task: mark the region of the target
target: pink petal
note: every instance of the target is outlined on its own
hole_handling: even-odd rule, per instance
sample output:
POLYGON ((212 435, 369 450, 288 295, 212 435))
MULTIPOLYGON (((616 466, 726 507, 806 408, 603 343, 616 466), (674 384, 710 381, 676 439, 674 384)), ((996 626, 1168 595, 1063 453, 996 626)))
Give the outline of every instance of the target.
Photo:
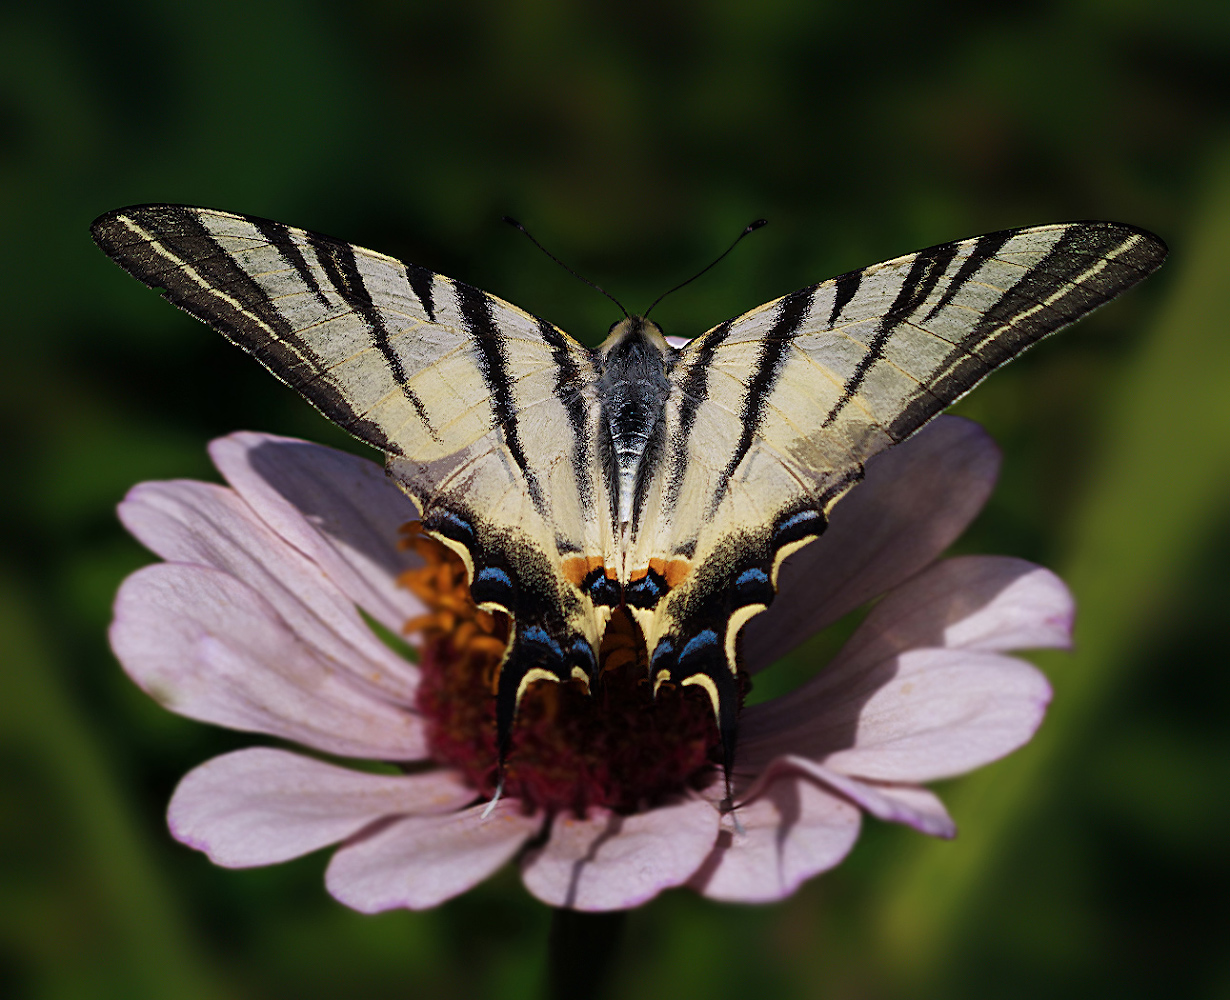
POLYGON ((793 773, 805 775, 826 786, 880 819, 908 825, 925 834, 949 839, 956 835, 956 828, 940 800, 930 791, 916 786, 871 784, 849 777, 808 759, 795 756, 775 759, 747 796, 754 799, 759 789, 777 780, 779 775, 793 773))
POLYGON ((344 595, 394 632, 423 609, 417 599, 395 582, 400 573, 419 564, 418 557, 397 547, 400 526, 419 517, 415 505, 374 462, 333 449, 295 439, 242 431, 211 442, 210 453, 217 468, 258 517, 320 567, 344 595))
POLYGON ((870 779, 893 782, 922 782, 958 775, 998 759, 1029 742, 1041 723, 1052 694, 1049 683, 1041 672, 1024 661, 999 655, 937 650, 922 650, 900 656, 897 679, 870 698, 861 713, 854 747, 831 754, 823 761, 832 769, 870 779))
POLYGON ((531 893, 548 905, 586 911, 625 909, 641 905, 665 889, 683 884, 697 869, 711 849, 718 832, 719 814, 711 804, 699 799, 692 799, 629 816, 620 816, 603 809, 592 809, 587 819, 561 814, 555 818, 547 845, 528 854, 522 864, 522 879, 531 893))
POLYGON ((822 537, 786 560, 779 573, 779 594, 769 610, 751 620, 745 628, 743 644, 747 670, 754 672, 764 668, 819 630, 921 570, 954 541, 979 512, 992 491, 999 468, 999 450, 981 427, 963 418, 941 416, 908 441, 869 461, 865 480, 835 506, 829 525, 822 537))
POLYGON ((430 908, 471 888, 499 869, 543 823, 540 815, 523 816, 516 800, 503 799, 485 820, 480 817, 487 807, 481 804, 464 811, 441 816, 404 819, 359 837, 336 852, 326 872, 326 887, 341 903, 368 914, 397 908, 420 909, 430 908))
POLYGON ((688 885, 712 899, 740 902, 769 902, 788 897, 806 880, 838 864, 847 855, 858 837, 861 820, 859 810, 800 774, 781 772, 759 789, 754 800, 738 806, 734 813, 724 816, 717 844, 688 885))
POLYGON ((1054 573, 1024 560, 997 556, 964 556, 941 561, 887 594, 872 610, 831 666, 853 673, 902 650, 919 647, 956 648, 990 652, 1044 648, 1070 648, 1075 605, 1067 586, 1054 573))
POLYGON ((845 684, 821 685, 829 673, 771 704, 773 712, 747 713, 739 746, 738 766, 741 771, 760 770, 776 757, 791 754, 810 758, 844 774, 893 783, 922 782, 960 774, 1001 757, 1027 742, 1040 724, 1051 695, 1046 677, 1026 662, 1000 655, 963 650, 917 649, 879 663, 873 669, 845 678, 845 684))
POLYGON ((956 838, 957 832, 956 824, 949 815, 942 801, 930 790, 916 785, 870 784, 862 783, 864 788, 874 788, 890 805, 890 809, 882 818, 904 823, 926 834, 946 839, 956 838))
MULTIPOLYGON (((857 717, 872 694, 897 676, 896 657, 914 648, 953 648, 988 652, 1027 646, 1067 646, 1074 608, 1067 587, 1053 573, 1024 561, 1005 557, 971 556, 941 561, 894 590, 875 606, 832 663, 805 685, 783 697, 748 708, 741 719, 740 770, 758 769, 777 756, 798 752, 814 758, 849 748, 860 723, 857 717)), ((929 720, 918 719, 914 725, 926 729, 929 720)), ((1030 701, 1028 717, 1034 719, 1035 702, 1030 701)), ((1049 690, 1036 692, 1045 703, 1049 690)))
POLYGON ((398 777, 357 772, 277 749, 252 748, 217 757, 192 771, 179 784, 169 806, 168 819, 173 835, 180 841, 207 854, 214 863, 227 867, 245 867, 278 863, 343 840, 385 815, 426 815, 453 811, 475 800, 475 792, 454 773, 440 770, 398 777))
POLYGON ((345 669, 355 662, 364 667, 354 675, 359 684, 371 686, 374 694, 412 705, 418 669, 391 650, 374 635, 352 604, 315 563, 272 531, 231 489, 195 481, 147 482, 132 489, 118 510, 127 530, 158 555, 171 562, 194 564, 223 570, 258 591, 297 636, 345 669))
POLYGON ((424 729, 415 713, 377 698, 354 684, 353 677, 365 670, 378 671, 379 665, 353 661, 344 669, 296 637, 262 595, 225 572, 198 566, 156 563, 127 577, 117 596, 110 636, 113 649, 127 672, 152 697, 179 714, 235 729, 268 733, 334 754, 390 760, 414 760, 427 756, 424 729))

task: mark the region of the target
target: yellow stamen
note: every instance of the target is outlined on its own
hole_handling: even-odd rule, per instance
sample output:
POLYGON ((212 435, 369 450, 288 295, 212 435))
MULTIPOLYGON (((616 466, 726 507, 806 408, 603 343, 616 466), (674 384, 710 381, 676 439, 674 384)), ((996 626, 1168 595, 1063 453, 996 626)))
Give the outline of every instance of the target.
POLYGON ((405 633, 420 633, 424 641, 445 640, 458 655, 500 659, 507 644, 507 623, 491 613, 479 609, 470 597, 464 565, 458 556, 438 541, 423 533, 420 521, 403 525, 400 546, 419 555, 424 565, 401 573, 398 582, 423 602, 429 610, 408 620, 402 628, 405 633))

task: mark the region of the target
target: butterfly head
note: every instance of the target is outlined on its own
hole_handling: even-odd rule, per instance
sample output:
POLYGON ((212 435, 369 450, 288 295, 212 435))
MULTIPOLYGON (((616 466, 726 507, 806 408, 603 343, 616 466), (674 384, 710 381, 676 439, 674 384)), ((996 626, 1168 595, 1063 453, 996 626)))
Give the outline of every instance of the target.
POLYGON ((604 360, 615 358, 628 351, 646 347, 664 354, 668 353, 668 347, 661 328, 655 323, 641 316, 633 315, 613 324, 606 338, 598 349, 604 360))

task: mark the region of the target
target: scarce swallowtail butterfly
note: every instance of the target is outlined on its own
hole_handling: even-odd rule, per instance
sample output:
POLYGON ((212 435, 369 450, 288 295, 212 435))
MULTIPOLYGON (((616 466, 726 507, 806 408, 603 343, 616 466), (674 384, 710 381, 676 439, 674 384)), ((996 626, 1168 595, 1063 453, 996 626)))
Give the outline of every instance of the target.
POLYGON ((737 652, 740 629, 773 601, 782 560, 823 533, 830 510, 861 479, 867 459, 910 436, 1000 365, 1134 285, 1161 265, 1167 250, 1155 235, 1121 223, 1081 222, 1002 231, 913 253, 801 289, 725 322, 676 349, 655 323, 634 315, 616 323, 598 349, 586 348, 555 326, 481 290, 369 250, 261 218, 175 205, 145 205, 112 211, 93 223, 94 240, 122 268, 244 349, 337 424, 386 455, 389 473, 420 509, 423 528, 463 559, 475 603, 510 616, 511 634, 498 677, 496 714, 501 764, 523 693, 538 681, 597 683, 599 642, 615 608, 626 607, 644 634, 652 684, 698 685, 711 700, 730 777, 738 710, 737 652))

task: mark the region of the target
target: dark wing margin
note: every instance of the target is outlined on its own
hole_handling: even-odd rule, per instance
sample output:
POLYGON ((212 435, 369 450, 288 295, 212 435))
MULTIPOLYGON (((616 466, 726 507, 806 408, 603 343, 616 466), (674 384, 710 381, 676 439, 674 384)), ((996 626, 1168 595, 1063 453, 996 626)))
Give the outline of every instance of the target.
MULTIPOLYGON (((101 215, 91 226, 92 238, 105 254, 140 282, 161 291, 162 298, 200 320, 249 353, 335 423, 389 455, 401 452, 378 424, 355 412, 343 391, 328 376, 327 362, 310 345, 269 286, 258 281, 220 244, 218 235, 204 224, 201 210, 172 205, 137 205, 101 215)), ((242 215, 277 250, 325 315, 350 309, 361 312, 370 299, 360 281, 347 285, 340 278, 330 290, 339 298, 330 302, 286 225, 242 215)), ((314 236, 311 243, 325 251, 330 262, 353 255, 353 248, 324 236, 314 236)))
MULTIPOLYGON (((902 440, 980 383, 986 376, 1039 341, 1069 325, 1123 293, 1159 268, 1169 251, 1165 243, 1151 232, 1122 224, 1098 222, 1068 223, 1062 238, 1007 291, 955 345, 950 355, 887 429, 895 441, 902 440)), ((924 327, 953 303, 964 285, 1020 231, 1012 230, 981 236, 935 304, 919 322, 924 327)), ((935 254, 945 250, 940 246, 927 253, 935 254)))
POLYGON ((362 325, 365 344, 383 356, 388 378, 397 385, 428 435, 438 439, 423 402, 407 384, 401 360, 391 348, 384 312, 373 303, 371 261, 382 264, 380 296, 401 299, 395 303, 408 317, 431 316, 430 286, 418 269, 313 232, 292 229, 276 221, 178 205, 153 204, 117 209, 93 221, 91 231, 97 246, 137 280, 161 292, 163 298, 207 324, 247 352, 339 426, 389 455, 403 454, 384 426, 356 408, 347 388, 330 374, 337 361, 324 348, 348 346, 342 333, 362 325), (338 330, 322 331, 322 324, 334 321, 338 330), (343 321, 353 328, 341 331, 343 321))

